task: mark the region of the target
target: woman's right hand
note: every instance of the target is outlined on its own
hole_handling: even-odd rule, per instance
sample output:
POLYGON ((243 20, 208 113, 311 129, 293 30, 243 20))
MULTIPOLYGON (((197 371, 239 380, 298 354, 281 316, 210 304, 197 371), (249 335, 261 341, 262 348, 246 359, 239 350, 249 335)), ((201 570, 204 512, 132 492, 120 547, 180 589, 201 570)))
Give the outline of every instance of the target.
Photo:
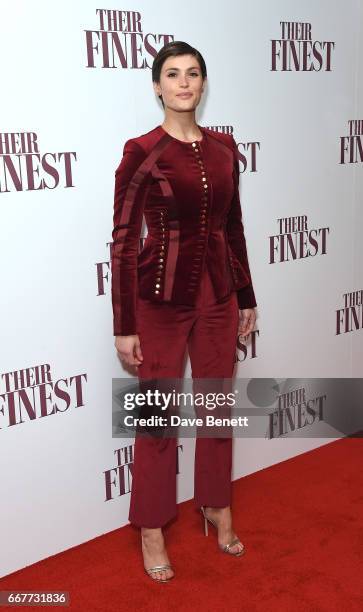
POLYGON ((124 362, 130 365, 138 367, 142 363, 143 359, 139 337, 138 335, 121 335, 115 337, 115 346, 120 357, 124 362))

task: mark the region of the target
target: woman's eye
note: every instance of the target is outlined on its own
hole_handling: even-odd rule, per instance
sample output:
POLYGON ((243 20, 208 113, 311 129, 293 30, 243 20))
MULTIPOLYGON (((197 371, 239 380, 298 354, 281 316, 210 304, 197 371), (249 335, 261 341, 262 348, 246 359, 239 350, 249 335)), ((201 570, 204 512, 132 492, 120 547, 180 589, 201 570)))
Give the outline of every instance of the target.
MULTIPOLYGON (((192 76, 198 76, 198 73, 194 72, 189 74, 192 76)), ((177 73, 168 73, 168 77, 173 76, 177 75, 175 74, 177 73)))

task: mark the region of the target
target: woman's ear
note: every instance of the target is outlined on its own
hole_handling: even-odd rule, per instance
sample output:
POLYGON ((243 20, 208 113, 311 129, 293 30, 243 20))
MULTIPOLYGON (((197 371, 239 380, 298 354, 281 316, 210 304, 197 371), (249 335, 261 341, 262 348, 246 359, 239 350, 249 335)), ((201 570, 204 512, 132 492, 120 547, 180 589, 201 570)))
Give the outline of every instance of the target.
POLYGON ((161 94, 161 89, 159 84, 155 82, 153 82, 153 84, 154 90, 157 96, 160 96, 161 94))

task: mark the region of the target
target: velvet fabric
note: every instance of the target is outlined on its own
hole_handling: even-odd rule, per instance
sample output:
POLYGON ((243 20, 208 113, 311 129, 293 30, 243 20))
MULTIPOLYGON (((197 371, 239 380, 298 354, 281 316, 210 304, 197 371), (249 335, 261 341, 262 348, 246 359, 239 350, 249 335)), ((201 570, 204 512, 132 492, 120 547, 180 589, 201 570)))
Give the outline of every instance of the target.
MULTIPOLYGON (((239 313, 236 292, 232 292, 225 300, 217 302, 208 268, 204 268, 194 306, 173 305, 167 302, 159 304, 149 300, 137 299, 140 343, 144 361, 138 368, 138 379, 157 380, 168 379, 166 389, 179 391, 182 385, 185 353, 188 348, 192 372, 194 393, 203 392, 213 378, 213 391, 227 393, 231 391, 235 361, 236 341, 238 331, 239 313)), ((177 437, 159 437, 141 435, 137 432, 135 437, 129 517, 130 522, 139 527, 160 528, 177 515, 176 471, 177 456, 176 451, 177 437)), ((195 446, 194 479, 194 501, 196 506, 225 507, 231 505, 232 436, 220 431, 217 437, 202 437, 197 428, 195 446)), ((147 405, 141 416, 148 417, 152 408, 147 405)), ((203 409, 200 414, 196 406, 194 416, 203 418, 203 409)), ((219 416, 230 416, 225 407, 219 416)), ((182 459, 180 466, 185 465, 182 459)))
POLYGON ((222 301, 236 290, 239 308, 251 308, 256 306, 247 253, 239 194, 239 152, 233 136, 220 133, 198 126, 203 136, 200 141, 184 142, 168 134, 160 125, 147 133, 128 140, 124 146, 122 159, 115 172, 114 207, 112 257, 111 255, 113 324, 114 335, 127 335, 140 333, 136 310, 138 296, 158 304, 195 305, 204 269, 207 263, 217 301, 222 301), (139 249, 143 218, 146 222, 148 233, 142 249, 139 249))

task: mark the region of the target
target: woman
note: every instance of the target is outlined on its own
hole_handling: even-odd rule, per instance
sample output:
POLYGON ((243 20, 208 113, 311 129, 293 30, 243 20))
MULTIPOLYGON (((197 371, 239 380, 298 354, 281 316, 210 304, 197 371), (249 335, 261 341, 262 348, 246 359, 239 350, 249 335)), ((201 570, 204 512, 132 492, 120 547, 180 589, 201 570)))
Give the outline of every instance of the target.
MULTIPOLYGON (((152 68, 153 85, 166 113, 163 123, 147 133, 125 142, 122 159, 115 173, 114 223, 112 257, 112 293, 115 345, 119 355, 126 364, 136 367, 139 378, 183 377, 184 353, 188 347, 193 378, 232 377, 238 331, 247 337, 254 327, 256 302, 250 274, 239 200, 239 167, 237 146, 232 136, 213 132, 196 124, 195 113, 205 87, 207 75, 204 59, 198 51, 185 42, 177 41, 166 44, 155 57, 152 68), (143 216, 147 222, 148 233, 143 249, 138 253, 143 216), (241 312, 241 325, 239 329, 239 308, 241 312)), ((176 513, 176 438, 163 439, 135 436, 133 474, 129 521, 140 527, 145 571, 155 580, 164 582, 175 576, 164 543, 162 528, 176 513)), ((220 549, 238 557, 244 552, 244 547, 233 530, 230 506, 232 439, 197 438, 195 454, 195 503, 202 510, 207 535, 207 520, 217 528, 220 549)))

